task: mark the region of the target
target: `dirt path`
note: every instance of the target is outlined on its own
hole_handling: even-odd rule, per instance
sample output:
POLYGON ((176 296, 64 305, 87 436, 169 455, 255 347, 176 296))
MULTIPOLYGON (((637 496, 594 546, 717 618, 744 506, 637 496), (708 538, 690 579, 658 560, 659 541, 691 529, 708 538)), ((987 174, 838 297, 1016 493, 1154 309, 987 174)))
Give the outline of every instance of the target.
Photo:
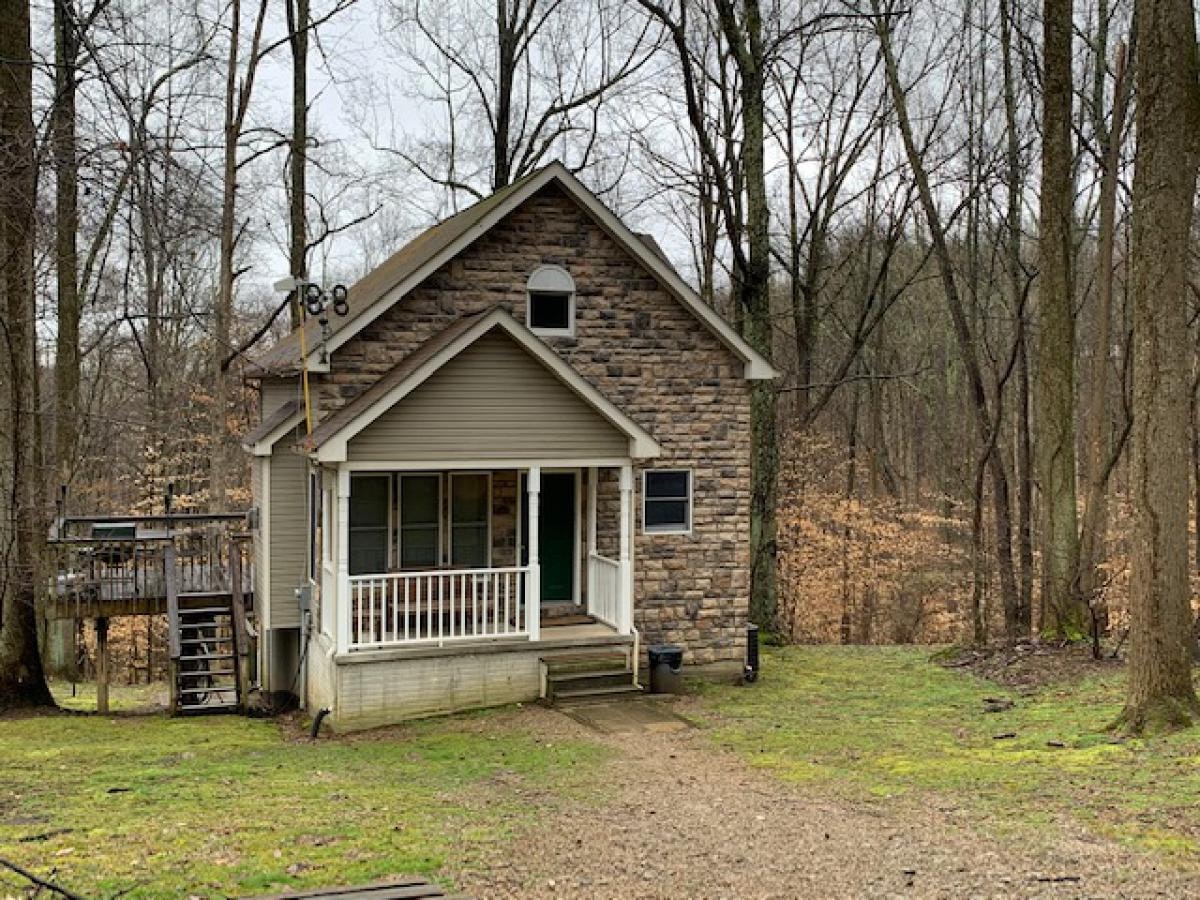
POLYGON ((520 712, 521 726, 547 741, 575 738, 597 739, 616 750, 593 796, 571 799, 531 794, 522 798, 544 810, 539 824, 517 835, 513 845, 469 869, 451 873, 464 892, 477 897, 747 898, 926 897, 1184 898, 1200 896, 1200 869, 1184 872, 1067 825, 1047 831, 1044 845, 1032 848, 983 834, 964 809, 910 808, 893 803, 851 804, 826 798, 747 767, 739 758, 717 749, 701 731, 599 735, 556 712, 532 708, 520 712))

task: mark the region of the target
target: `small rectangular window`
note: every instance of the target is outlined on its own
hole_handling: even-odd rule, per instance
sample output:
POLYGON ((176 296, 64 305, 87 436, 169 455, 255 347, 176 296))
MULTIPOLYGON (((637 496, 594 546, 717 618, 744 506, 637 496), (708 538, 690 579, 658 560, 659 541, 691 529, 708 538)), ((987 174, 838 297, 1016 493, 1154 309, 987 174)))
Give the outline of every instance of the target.
POLYGON ((414 475, 400 477, 400 563, 402 569, 430 568, 436 566, 439 560, 440 528, 440 475, 414 475))
POLYGON ((456 473, 451 476, 450 519, 450 533, 451 565, 472 568, 486 567, 489 563, 489 517, 490 491, 489 476, 485 474, 464 474, 456 473))
POLYGON ((536 332, 547 332, 569 334, 573 331, 572 312, 572 295, 564 292, 530 292, 529 297, 529 308, 528 323, 530 328, 536 332))
POLYGON ((692 526, 692 480, 690 470, 645 470, 643 484, 643 529, 649 533, 689 533, 692 526))

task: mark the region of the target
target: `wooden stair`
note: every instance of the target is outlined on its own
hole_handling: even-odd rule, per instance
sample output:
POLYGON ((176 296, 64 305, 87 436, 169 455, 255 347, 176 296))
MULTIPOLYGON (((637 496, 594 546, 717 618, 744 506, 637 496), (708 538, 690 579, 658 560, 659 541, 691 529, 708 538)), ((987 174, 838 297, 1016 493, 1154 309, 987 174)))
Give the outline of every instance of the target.
POLYGON ((237 712, 243 708, 247 693, 249 644, 246 624, 245 603, 238 566, 234 565, 233 590, 227 592, 179 593, 173 572, 172 548, 168 547, 167 585, 170 659, 170 713, 192 715, 237 712))
POLYGON ((643 689, 635 680, 628 656, 624 651, 602 652, 589 652, 543 658, 545 694, 545 700, 552 705, 617 699, 640 694, 643 689))
POLYGON ((183 594, 178 597, 178 620, 180 653, 175 673, 176 710, 180 713, 193 714, 238 711, 242 701, 237 668, 238 657, 231 594, 207 595, 183 594))

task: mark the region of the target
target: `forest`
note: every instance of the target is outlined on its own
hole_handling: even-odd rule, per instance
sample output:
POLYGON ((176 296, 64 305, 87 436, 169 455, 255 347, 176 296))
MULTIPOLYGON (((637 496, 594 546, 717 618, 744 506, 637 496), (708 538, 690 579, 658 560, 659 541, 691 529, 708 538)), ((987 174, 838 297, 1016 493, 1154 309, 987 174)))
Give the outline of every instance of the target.
POLYGON ((1193 272, 1200 91, 1193 4, 1185 0, 520 0, 0 0, 0 384, 5 415, 0 416, 0 706, 48 703, 38 605, 48 573, 43 543, 58 502, 80 513, 157 512, 169 490, 178 510, 237 511, 249 505, 249 466, 239 441, 256 415, 257 398, 243 377, 258 355, 302 320, 301 303, 271 286, 285 275, 350 284, 422 229, 559 158, 627 222, 654 235, 680 273, 784 374, 753 394, 752 619, 785 643, 1088 643, 1098 655, 1128 655, 1129 689, 1119 726, 1133 732, 1190 724, 1200 713, 1191 675, 1197 634, 1191 584, 1200 574, 1200 293, 1193 272))

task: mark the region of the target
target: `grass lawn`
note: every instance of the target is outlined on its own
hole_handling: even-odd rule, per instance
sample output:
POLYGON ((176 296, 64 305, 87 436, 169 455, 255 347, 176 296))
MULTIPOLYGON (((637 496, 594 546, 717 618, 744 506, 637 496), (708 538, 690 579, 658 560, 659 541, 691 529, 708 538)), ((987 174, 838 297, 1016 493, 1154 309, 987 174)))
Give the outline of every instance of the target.
MULTIPOLYGON (((585 781, 605 755, 599 747, 581 742, 543 743, 480 714, 418 724, 373 735, 312 742, 272 722, 228 716, 185 719, 56 715, 0 720, 0 854, 85 896, 223 896, 334 883, 360 883, 395 874, 437 874, 447 859, 469 860, 504 841, 511 828, 537 813, 522 791, 568 792, 585 781)), ((23 881, 0 870, 0 897, 25 886, 23 881)))
POLYGON ((1118 671, 1020 693, 960 671, 949 671, 931 662, 929 649, 806 647, 767 651, 760 682, 752 688, 709 687, 702 702, 717 738, 753 763, 788 779, 854 798, 904 797, 917 802, 945 800, 981 809, 999 827, 1043 826, 1073 815, 1095 831, 1168 855, 1195 858, 1200 849, 1200 729, 1154 740, 1115 742, 1104 730, 1121 709, 1124 677, 1118 671), (1014 699, 1014 708, 1000 713, 985 713, 984 697, 1014 699))

